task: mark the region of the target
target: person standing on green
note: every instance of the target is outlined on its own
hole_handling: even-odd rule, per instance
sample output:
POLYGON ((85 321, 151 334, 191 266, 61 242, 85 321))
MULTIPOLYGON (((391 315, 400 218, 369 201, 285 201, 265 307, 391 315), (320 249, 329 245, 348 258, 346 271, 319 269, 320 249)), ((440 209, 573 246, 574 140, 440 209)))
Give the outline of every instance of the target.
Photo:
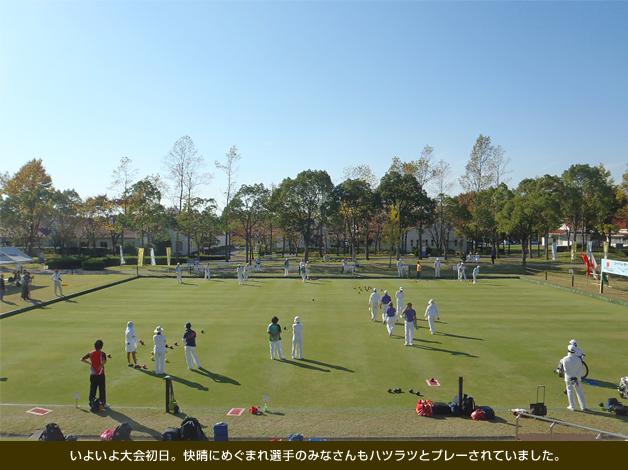
POLYGON ((289 277, 289 268, 290 264, 288 258, 286 258, 284 264, 284 277, 289 277))
POLYGON ((271 323, 268 327, 267 331, 269 335, 270 342, 270 346, 271 360, 275 360, 275 351, 277 352, 279 359, 284 360, 286 359, 283 355, 281 345, 281 327, 278 323, 278 317, 274 316, 271 321, 271 323))

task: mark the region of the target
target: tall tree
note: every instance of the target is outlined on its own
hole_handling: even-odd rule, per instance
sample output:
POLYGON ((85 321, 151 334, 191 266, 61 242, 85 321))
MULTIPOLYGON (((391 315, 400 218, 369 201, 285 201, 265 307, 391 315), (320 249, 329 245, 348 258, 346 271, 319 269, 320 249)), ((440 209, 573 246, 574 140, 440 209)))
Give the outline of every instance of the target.
POLYGON ((229 229, 230 225, 230 214, 229 209, 231 201, 237 192, 237 183, 236 178, 238 170, 237 163, 241 158, 236 146, 234 144, 225 156, 226 160, 223 164, 217 160, 215 162, 215 166, 226 174, 227 178, 227 187, 221 192, 225 198, 225 205, 221 217, 225 230, 225 260, 229 262, 230 256, 229 248, 230 244, 230 233, 229 229))
POLYGON ((15 175, 11 177, 5 173, 0 181, 0 214, 4 229, 8 232, 19 242, 25 244, 27 253, 32 256, 35 248, 39 243, 42 236, 40 229, 51 214, 55 192, 52 183, 52 179, 46 171, 41 160, 33 159, 22 166, 15 175))
POLYGON ((304 258, 307 262, 309 255, 309 247, 317 228, 322 227, 327 216, 327 211, 333 186, 331 179, 326 171, 307 170, 298 174, 295 179, 285 178, 280 185, 280 196, 282 216, 284 220, 289 220, 294 228, 301 234, 305 247, 304 258))
MULTIPOLYGON (((495 152, 491 142, 490 136, 486 136, 480 135, 476 141, 470 155, 469 160, 465 168, 465 172, 460 178, 460 186, 467 192, 475 195, 474 202, 474 209, 480 205, 478 199, 480 191, 487 189, 492 186, 495 181, 495 171, 496 167, 495 160, 495 152)), ((480 227, 476 220, 475 227, 475 249, 477 252, 477 246, 480 227)))
POLYGON ((111 185, 107 188, 114 191, 121 209, 121 216, 116 218, 117 226, 120 233, 120 244, 124 246, 124 232, 127 227, 127 222, 129 218, 130 195, 134 180, 140 171, 131 167, 132 160, 125 156, 120 161, 120 165, 113 171, 111 185))
POLYGON ((67 249, 77 239, 78 231, 80 227, 80 220, 79 215, 83 201, 75 190, 66 190, 62 191, 56 191, 53 200, 52 222, 53 232, 53 241, 55 246, 59 246, 61 250, 61 254, 64 254, 64 249, 67 249))
MULTIPOLYGON (((213 177, 212 173, 202 172, 206 165, 203 155, 198 155, 198 152, 192 139, 188 136, 184 136, 177 140, 170 151, 163 157, 162 161, 167 171, 167 177, 172 183, 169 196, 175 208, 177 216, 181 214, 186 204, 189 208, 192 202, 192 199, 196 197, 199 189, 203 185, 209 184, 213 177)), ((178 240, 179 242, 179 230, 177 227, 176 234, 176 245, 175 249, 177 262, 179 258, 178 240)), ((190 253, 190 243, 188 238, 188 257, 190 253)))
POLYGON ((230 206, 231 212, 238 222, 244 236, 245 242, 246 262, 252 262, 253 258, 253 235, 258 226, 262 222, 264 215, 264 205, 265 199, 268 195, 268 191, 262 183, 253 185, 242 185, 232 200, 230 206))
POLYGON ((436 240, 436 245, 439 253, 447 259, 447 251, 449 243, 450 224, 445 219, 446 210, 445 199, 454 185, 451 168, 448 163, 441 159, 437 163, 433 165, 433 177, 429 186, 435 196, 436 204, 436 215, 437 221, 430 227, 430 231, 434 240, 436 240))

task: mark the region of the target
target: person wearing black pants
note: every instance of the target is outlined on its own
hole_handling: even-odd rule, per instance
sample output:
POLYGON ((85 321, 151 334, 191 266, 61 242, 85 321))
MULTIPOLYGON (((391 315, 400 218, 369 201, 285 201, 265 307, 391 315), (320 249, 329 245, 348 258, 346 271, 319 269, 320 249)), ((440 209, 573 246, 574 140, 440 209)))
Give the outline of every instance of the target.
POLYGON ((102 350, 103 345, 104 345, 102 340, 97 340, 94 345, 94 350, 82 357, 81 361, 90 365, 90 391, 89 400, 90 406, 96 395, 97 390, 101 402, 105 408, 109 407, 106 401, 106 394, 105 371, 104 366, 107 361, 107 355, 102 350))

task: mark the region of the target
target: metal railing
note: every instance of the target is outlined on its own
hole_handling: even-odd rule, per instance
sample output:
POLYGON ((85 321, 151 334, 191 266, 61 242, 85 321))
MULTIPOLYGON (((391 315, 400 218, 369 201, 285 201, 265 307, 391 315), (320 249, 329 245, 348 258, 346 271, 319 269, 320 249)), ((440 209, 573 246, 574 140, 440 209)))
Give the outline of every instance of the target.
POLYGON ((532 418, 550 423, 550 441, 552 440, 553 434, 553 429, 556 424, 577 428, 597 433, 596 439, 600 439, 602 435, 617 438, 624 440, 628 440, 628 436, 616 433, 609 432, 593 428, 549 418, 544 417, 525 412, 516 412, 516 419, 515 440, 518 441, 519 429, 519 420, 522 416, 526 418, 532 418))

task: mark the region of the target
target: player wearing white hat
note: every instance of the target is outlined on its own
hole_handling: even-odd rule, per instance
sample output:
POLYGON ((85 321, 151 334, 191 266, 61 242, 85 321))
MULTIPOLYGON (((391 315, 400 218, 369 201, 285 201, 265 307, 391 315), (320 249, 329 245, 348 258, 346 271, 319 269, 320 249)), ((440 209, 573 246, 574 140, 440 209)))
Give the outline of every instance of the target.
POLYGON ((438 309, 433 299, 430 299, 424 317, 429 323, 430 331, 431 334, 435 334, 434 327, 434 318, 440 320, 439 313, 438 309))
POLYGON ((140 340, 136 337, 136 333, 134 328, 134 324, 131 320, 127 324, 127 328, 125 332, 125 349, 127 356, 128 366, 131 367, 140 368, 140 366, 137 362, 136 353, 136 349, 140 340), (131 355, 133 358, 133 363, 131 363, 131 355))
POLYGON ((374 288, 372 293, 369 298, 369 307, 372 317, 372 321, 378 321, 377 319, 381 298, 381 297, 376 288, 374 288))
POLYGON ((396 303, 396 313, 397 311, 396 320, 400 319, 399 318, 399 316, 403 310, 405 305, 404 301, 405 295, 403 287, 399 287, 398 291, 395 293, 396 303))
POLYGON ((303 359, 303 325, 300 320, 299 316, 294 317, 294 323, 292 326, 293 333, 292 346, 292 359, 297 359, 297 352, 299 352, 299 359, 303 359))
POLYGON ((583 369, 582 360, 576 356, 576 347, 570 344, 568 347, 568 355, 561 360, 561 363, 564 369, 564 376, 567 389, 567 395, 569 402, 568 409, 574 411, 576 406, 574 392, 577 397, 581 410, 586 411, 587 409, 584 394, 581 383, 581 377, 583 369))
POLYGON ((153 338, 154 344, 154 351, 153 349, 155 360, 155 373, 159 375, 160 374, 165 374, 166 343, 166 337, 161 333, 165 330, 159 325, 154 331, 155 334, 153 338))

